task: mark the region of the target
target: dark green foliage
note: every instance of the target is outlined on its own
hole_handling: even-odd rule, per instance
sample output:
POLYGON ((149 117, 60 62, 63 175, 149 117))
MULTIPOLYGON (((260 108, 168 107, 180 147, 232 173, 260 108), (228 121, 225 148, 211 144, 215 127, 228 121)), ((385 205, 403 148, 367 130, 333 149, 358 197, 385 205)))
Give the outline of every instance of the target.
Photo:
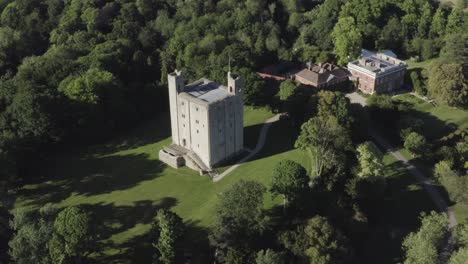
POLYGON ((262 250, 257 253, 255 264, 284 264, 286 263, 284 254, 279 252, 276 252, 270 249, 266 249, 268 250, 262 250))
POLYGON ((48 247, 46 246, 52 237, 54 231, 53 220, 56 214, 56 210, 49 204, 47 204, 38 211, 34 211, 25 209, 19 209, 14 213, 13 218, 10 224, 15 233, 11 240, 9 242, 9 254, 12 260, 19 264, 38 263, 46 264, 51 263, 55 263, 49 254, 48 247))
POLYGON ((448 232, 448 220, 445 214, 439 214, 433 211, 429 214, 422 214, 420 218, 422 223, 420 229, 416 232, 411 233, 403 240, 403 249, 405 252, 405 263, 424 264, 434 264, 438 263, 438 259, 446 236, 448 232))
POLYGON ((468 66, 468 33, 455 33, 454 34, 450 34, 445 37, 445 43, 444 52, 443 56, 444 60, 450 63, 454 63, 463 65, 468 66))
POLYGON ((350 149, 351 143, 349 133, 346 128, 340 125, 334 116, 330 115, 326 117, 318 116, 312 118, 301 126, 301 132, 295 143, 295 147, 307 151, 312 164, 314 164, 314 171, 311 173, 314 181, 319 181, 330 191, 338 178, 346 167, 346 151, 350 149))
POLYGON ((453 165, 448 161, 443 160, 445 161, 441 161, 435 165, 434 173, 437 178, 447 191, 449 196, 452 201, 462 203, 468 203, 468 194, 466 191, 468 187, 468 176, 465 174, 461 174, 453 169, 453 165))
POLYGON ((263 196, 265 191, 265 187, 257 182, 240 180, 232 185, 227 191, 220 195, 215 217, 215 221, 210 234, 210 241, 213 246, 217 248, 219 254, 218 257, 222 259, 226 258, 230 259, 231 263, 248 263, 254 260, 255 248, 255 242, 267 227, 267 218, 264 212, 263 205, 263 196))
POLYGON ((94 242, 91 223, 91 219, 89 215, 81 209, 77 207, 67 207, 60 212, 54 222, 54 233, 48 244, 49 253, 53 263, 63 264, 72 262, 79 263, 92 251, 96 249, 92 247, 94 242))
POLYGON ((0 263, 7 263, 8 257, 7 250, 8 252, 8 242, 10 239, 12 235, 12 231, 9 225, 9 222, 12 217, 5 206, 4 206, 2 202, 0 202, 0 263))
POLYGON ((403 143, 407 137, 411 132, 415 132, 419 134, 423 134, 423 128, 424 122, 420 119, 407 115, 409 116, 405 116, 399 120, 398 119, 397 126, 400 132, 400 138, 403 143))
POLYGON ((154 263, 158 263, 169 264, 174 263, 177 256, 176 251, 182 237, 184 233, 185 228, 182 219, 178 215, 166 209, 158 210, 153 226, 156 238, 153 246, 158 252, 153 259, 155 259, 154 263))
POLYGON ((415 132, 411 132, 405 137, 404 142, 404 147, 410 151, 413 155, 414 156, 419 156, 424 154, 427 149, 427 143, 426 139, 422 135, 415 132))
POLYGON ((301 263, 323 264, 332 263, 351 263, 353 256, 352 252, 349 248, 347 239, 343 236, 341 232, 332 226, 325 217, 315 216, 307 221, 304 225, 300 225, 294 230, 284 232, 280 236, 280 241, 291 253, 295 255, 301 263))
POLYGON ((414 91, 420 95, 424 96, 427 92, 421 81, 421 79, 417 71, 412 71, 410 75, 412 86, 414 91))
POLYGON ((439 103, 451 106, 463 107, 468 105, 468 86, 466 66, 449 62, 450 63, 445 63, 442 61, 438 61, 431 65, 429 72, 428 87, 428 94, 439 103))
POLYGON ((288 80, 281 82, 280 87, 279 94, 278 92, 280 100, 285 101, 286 101, 292 96, 293 96, 295 91, 297 87, 297 85, 294 81, 288 80))
POLYGON ((300 164, 293 161, 288 160, 284 160, 279 162, 275 167, 272 178, 272 182, 270 192, 275 195, 283 195, 284 203, 285 208, 287 203, 294 203, 298 201, 301 196, 308 190, 309 176, 308 178, 307 171, 300 164))
POLYGON ((353 122, 353 118, 350 112, 350 105, 348 99, 342 93, 338 92, 324 91, 319 91, 318 96, 317 115, 324 118, 328 116, 332 116, 336 117, 339 123, 344 127, 349 128, 353 122))

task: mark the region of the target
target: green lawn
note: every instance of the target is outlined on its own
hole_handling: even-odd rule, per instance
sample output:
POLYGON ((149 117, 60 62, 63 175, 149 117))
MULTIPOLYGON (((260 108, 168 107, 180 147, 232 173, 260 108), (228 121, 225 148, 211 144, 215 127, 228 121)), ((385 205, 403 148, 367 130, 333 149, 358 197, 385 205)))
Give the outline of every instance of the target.
MULTIPOLYGON (((184 168, 177 170, 167 167, 158 161, 158 150, 170 143, 169 123, 168 117, 149 121, 128 134, 119 136, 107 144, 94 146, 71 152, 61 153, 51 158, 37 175, 49 180, 35 184, 26 185, 19 192, 16 208, 24 206, 36 208, 48 202, 61 206, 82 205, 94 215, 98 228, 96 232, 104 246, 103 254, 95 255, 95 263, 141 263, 148 262, 150 255, 148 233, 152 220, 158 208, 171 208, 183 218, 188 226, 187 246, 195 258, 204 256, 206 229, 212 222, 218 195, 238 179, 252 179, 268 185, 274 164, 283 159, 292 159, 300 162, 310 169, 307 158, 299 151, 292 149, 296 134, 287 121, 279 121, 272 126, 268 138, 269 144, 251 161, 245 163, 218 183, 214 183, 206 176, 199 176, 197 172, 184 168)), ((244 116, 246 145, 252 146, 256 141, 262 122, 274 114, 266 110, 246 107, 244 116)), ((265 202, 268 208, 282 202, 266 195, 265 202)))
MULTIPOLYGON (((396 99, 407 103, 411 108, 415 110, 412 114, 424 121, 423 131, 426 137, 432 141, 437 140, 448 134, 458 128, 463 129, 468 128, 468 111, 451 107, 441 105, 435 106, 408 94, 395 96, 396 99)), ((414 159, 408 151, 402 148, 400 151, 405 157, 411 160, 429 177, 433 176, 432 164, 418 159, 414 159)), ((468 219, 468 205, 456 204, 452 206, 458 222, 462 222, 468 219)), ((445 192, 442 186, 439 187, 443 194, 445 192)))
MULTIPOLYGON (((268 135, 267 144, 257 156, 239 167, 220 182, 214 183, 206 176, 199 176, 197 172, 184 168, 177 170, 170 168, 158 161, 158 152, 161 147, 170 143, 170 129, 168 116, 145 123, 105 144, 60 153, 50 159, 36 175, 48 179, 24 186, 19 192, 16 208, 25 206, 36 208, 46 203, 50 202, 60 206, 81 205, 94 215, 97 228, 96 232, 103 247, 102 252, 93 256, 95 263, 148 263, 151 258, 151 251, 149 232, 154 215, 159 208, 170 208, 182 216, 188 227, 184 248, 192 254, 195 262, 205 258, 207 246, 207 229, 213 221, 213 217, 218 196, 232 184, 241 179, 256 180, 268 186, 274 165, 280 160, 287 159, 298 161, 310 171, 312 167, 309 158, 302 152, 293 148, 298 131, 292 128, 288 121, 282 120, 273 124, 268 135)), ((414 180, 391 156, 385 155, 385 161, 387 168, 388 186, 382 208, 382 218, 377 220, 378 225, 372 228, 372 236, 368 242, 370 264, 382 254, 390 263, 401 258, 401 239, 416 228, 420 211, 428 211, 434 208, 426 192, 414 184, 414 180), (383 243, 386 247, 377 247, 383 243)), ((272 113, 264 109, 255 109, 246 107, 244 113, 246 145, 250 147, 254 146, 263 121, 271 117, 272 113)), ((266 209, 282 204, 280 198, 274 199, 268 193, 265 197, 266 209)))
POLYGON ((440 105, 435 106, 411 95, 407 94, 404 94, 393 97, 398 100, 407 103, 411 108, 415 110, 414 116, 424 120, 424 131, 427 137, 433 139, 440 139, 441 137, 446 135, 456 127, 461 128, 468 128, 468 111, 456 108, 440 105))

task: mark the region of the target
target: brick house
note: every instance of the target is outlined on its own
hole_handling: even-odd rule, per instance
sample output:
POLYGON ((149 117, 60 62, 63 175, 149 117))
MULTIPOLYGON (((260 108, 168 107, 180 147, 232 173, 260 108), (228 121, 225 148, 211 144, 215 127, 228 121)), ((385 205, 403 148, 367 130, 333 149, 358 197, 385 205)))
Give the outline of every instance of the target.
POLYGON ((291 80, 295 80, 305 85, 310 85, 319 88, 327 88, 344 82, 348 80, 350 75, 346 69, 329 63, 323 63, 315 64, 307 63, 307 64, 287 62, 283 62, 275 65, 271 65, 264 68, 259 72, 256 73, 261 77, 267 79, 272 79, 278 81, 291 80))
POLYGON ((406 71, 407 65, 404 61, 397 59, 395 54, 390 51, 383 51, 378 53, 374 53, 363 49, 359 59, 348 63, 347 67, 353 78, 356 82, 356 87, 365 93, 372 94, 376 93, 377 94, 390 93, 401 88, 403 86, 405 73, 406 71))
POLYGON ((295 80, 303 84, 307 85, 311 85, 318 88, 324 88, 331 87, 338 84, 342 83, 348 80, 349 74, 347 70, 338 66, 329 63, 325 63, 313 64, 308 63, 305 68, 295 74, 295 80))

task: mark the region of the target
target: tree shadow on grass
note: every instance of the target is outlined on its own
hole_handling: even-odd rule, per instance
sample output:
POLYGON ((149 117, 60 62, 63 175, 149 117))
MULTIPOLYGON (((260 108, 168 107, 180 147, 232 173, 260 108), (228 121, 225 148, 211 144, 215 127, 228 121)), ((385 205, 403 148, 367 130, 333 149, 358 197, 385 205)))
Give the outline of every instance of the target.
POLYGON ((170 113, 166 112, 158 115, 156 118, 147 120, 137 126, 126 131, 123 131, 113 137, 110 141, 103 145, 101 144, 87 147, 87 152, 96 155, 105 155, 128 149, 132 149, 154 143, 162 140, 171 137, 170 113))
POLYGON ((29 188, 23 188, 18 191, 18 196, 26 198, 31 201, 27 205, 42 205, 49 202, 56 203, 68 198, 71 194, 90 196, 128 189, 137 185, 138 183, 156 178, 165 166, 158 160, 150 159, 146 153, 141 154, 121 155, 114 155, 99 157, 82 158, 78 157, 70 158, 56 161, 47 166, 42 172, 37 172, 45 175, 50 180, 36 185, 29 188))
POLYGON ((385 167, 385 172, 387 183, 384 199, 377 213, 373 216, 369 216, 370 224, 370 229, 369 236, 363 247, 363 263, 395 263, 403 261, 401 246, 404 238, 411 232, 416 231, 420 224, 419 218, 422 212, 429 212, 437 209, 426 190, 421 185, 417 184, 415 179, 406 169, 402 162, 397 161, 385 167))
POLYGON ((159 209, 169 209, 173 207, 177 204, 177 199, 170 197, 164 197, 155 203, 149 200, 135 201, 133 205, 117 206, 113 204, 106 204, 102 203, 94 204, 85 204, 81 206, 91 214, 95 224, 95 235, 98 242, 98 246, 96 250, 95 263, 147 263, 145 262, 137 262, 131 261, 135 258, 147 259, 151 263, 151 253, 148 258, 147 250, 151 247, 150 232, 135 236, 123 243, 115 243, 111 237, 142 224, 145 225, 151 224, 159 209), (106 250, 118 251, 118 253, 112 254, 104 254, 106 250))
MULTIPOLYGON (((126 263, 151 264, 156 250, 152 245, 155 241, 155 237, 150 228, 149 230, 142 234, 133 237, 123 243, 118 244, 111 242, 107 242, 103 245, 108 249, 113 249, 118 251, 117 253, 109 255, 103 254, 98 254, 95 258, 95 263, 109 264, 126 263)), ((214 252, 209 246, 207 229, 200 227, 198 221, 190 221, 184 223, 186 227, 184 236, 176 251, 176 259, 175 263, 187 263, 188 259, 191 263, 198 264, 213 263, 214 252)), ((151 223, 155 215, 157 210, 155 210, 149 223, 151 223)))
POLYGON ((268 157, 287 152, 294 149, 294 144, 299 133, 299 129, 293 126, 289 120, 285 119, 281 119, 281 120, 274 122, 270 127, 266 137, 266 142, 264 146, 259 153, 249 160, 252 161, 268 157))

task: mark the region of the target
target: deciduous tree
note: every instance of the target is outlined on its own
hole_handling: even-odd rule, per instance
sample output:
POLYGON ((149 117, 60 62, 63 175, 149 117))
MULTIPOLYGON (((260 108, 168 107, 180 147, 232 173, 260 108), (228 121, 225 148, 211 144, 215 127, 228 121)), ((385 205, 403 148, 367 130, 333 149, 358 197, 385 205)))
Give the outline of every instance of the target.
POLYGON ((185 228, 182 219, 178 215, 171 211, 164 209, 161 210, 159 210, 157 214, 153 224, 153 228, 155 233, 156 241, 152 245, 159 252, 155 255, 155 259, 160 260, 155 262, 156 263, 170 264, 175 263, 177 247, 184 233, 185 228))
POLYGON ((271 186, 270 190, 272 194, 276 195, 279 194, 283 196, 284 210, 286 210, 287 203, 294 202, 302 195, 306 192, 308 188, 309 178, 306 171, 300 164, 293 161, 287 160, 283 160, 278 163, 275 167, 273 173, 271 186))
POLYGON ((440 62, 436 62, 429 68, 428 89, 429 95, 439 103, 451 106, 462 107, 468 105, 468 81, 467 81, 465 68, 462 64, 457 64, 440 62))
POLYGON ((424 154, 424 152, 427 148, 427 143, 425 137, 415 132, 412 132, 406 136, 404 143, 404 147, 410 151, 413 155, 414 156, 419 155, 417 156, 424 154))
POLYGON ((341 232, 334 228, 325 217, 315 216, 307 221, 305 224, 300 226, 295 230, 283 232, 280 236, 280 240, 283 245, 302 261, 313 264, 349 263, 353 255, 351 250, 349 249, 347 239, 343 236, 341 232))
POLYGON ((295 143, 295 147, 302 149, 308 152, 314 166, 314 176, 321 176, 323 172, 336 164, 336 162, 341 162, 340 155, 341 157, 342 152, 350 146, 350 141, 348 133, 338 122, 334 116, 322 117, 317 116, 311 119, 302 125, 300 134, 295 143))
POLYGON ((420 218, 422 223, 420 229, 416 232, 411 233, 403 240, 403 249, 405 253, 405 264, 434 264, 438 263, 438 259, 442 245, 443 245, 445 237, 448 231, 448 220, 445 214, 439 214, 433 211, 429 214, 422 214, 420 218))
POLYGON ((54 263, 63 264, 71 262, 81 262, 93 249, 93 235, 91 225, 91 219, 88 214, 78 207, 73 206, 63 209, 58 215, 54 222, 54 233, 48 245, 50 255, 54 263))
POLYGON ((234 184, 219 196, 214 222, 210 236, 210 243, 217 248, 219 254, 219 258, 226 258, 229 250, 234 252, 230 253, 231 257, 235 255, 239 256, 245 262, 250 261, 254 259, 254 247, 256 239, 263 233, 267 226, 268 220, 264 212, 263 205, 263 196, 265 191, 265 187, 257 182, 241 180, 234 184))
POLYGON ((361 51, 362 43, 362 37, 361 33, 357 27, 355 21, 353 17, 344 17, 339 19, 335 26, 331 35, 334 45, 334 53, 339 57, 338 63, 342 65, 346 63, 351 59, 358 57, 361 51))
POLYGON ((372 180, 383 176, 383 171, 384 165, 382 159, 383 156, 380 150, 371 142, 367 142, 360 144, 357 148, 359 165, 360 169, 358 173, 359 177, 368 179, 372 180))
POLYGON ((257 254, 255 261, 256 264, 286 264, 286 260, 284 254, 280 252, 276 252, 270 249, 266 249, 268 250, 260 250, 257 254))

